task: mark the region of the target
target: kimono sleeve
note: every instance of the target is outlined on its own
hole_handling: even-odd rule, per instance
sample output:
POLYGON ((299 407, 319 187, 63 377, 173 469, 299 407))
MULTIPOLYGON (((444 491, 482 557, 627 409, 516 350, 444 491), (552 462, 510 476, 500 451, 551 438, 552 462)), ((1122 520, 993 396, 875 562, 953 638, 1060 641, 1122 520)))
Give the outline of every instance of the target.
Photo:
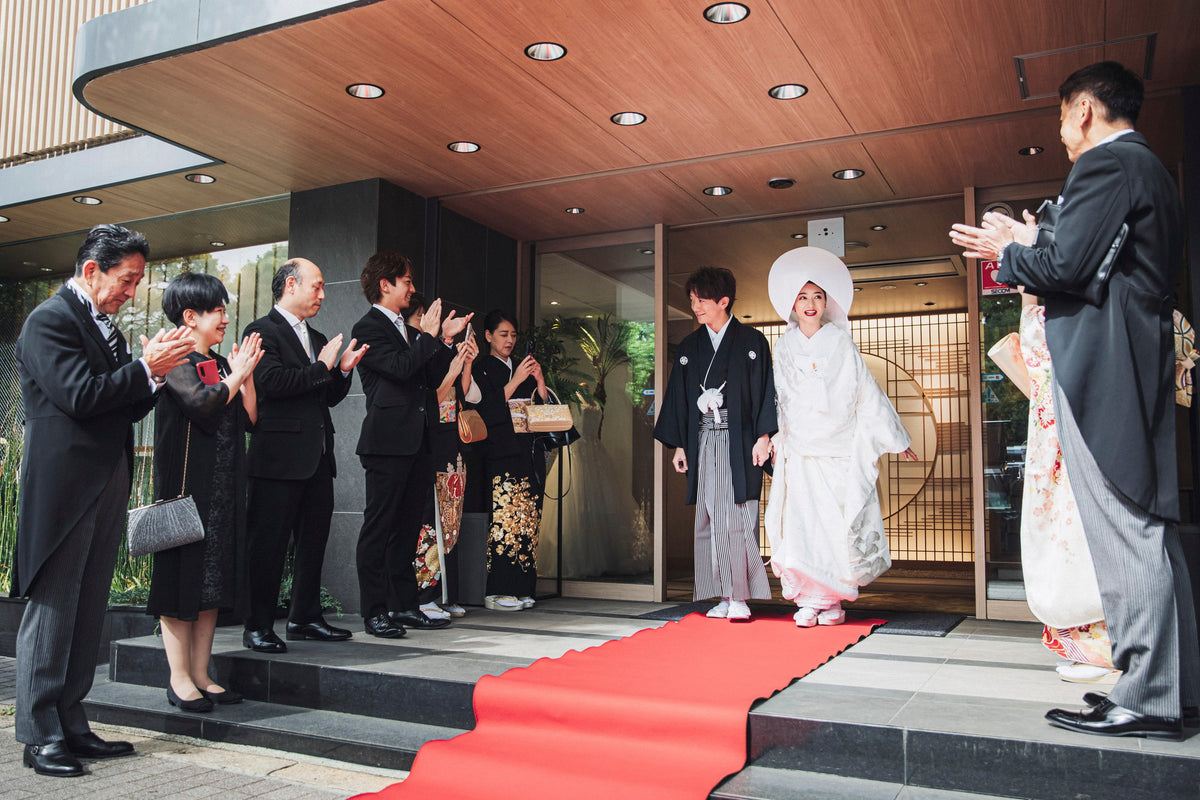
POLYGON ((686 373, 686 365, 677 363, 671 372, 665 394, 659 405, 659 411, 653 437, 669 448, 685 447, 687 440, 686 436, 688 413, 685 383, 686 373))

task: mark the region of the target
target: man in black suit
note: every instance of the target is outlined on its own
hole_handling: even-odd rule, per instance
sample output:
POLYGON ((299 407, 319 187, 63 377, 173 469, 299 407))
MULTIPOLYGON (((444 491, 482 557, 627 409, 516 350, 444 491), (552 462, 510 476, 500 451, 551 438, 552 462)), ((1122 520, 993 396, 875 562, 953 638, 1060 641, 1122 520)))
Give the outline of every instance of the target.
POLYGON ((194 343, 183 327, 142 340, 143 356, 133 361, 126 341, 111 318, 134 293, 144 273, 149 249, 144 236, 113 224, 93 227, 78 252, 75 274, 57 293, 30 314, 17 341, 16 357, 21 380, 25 423, 12 594, 29 598, 17 637, 16 739, 26 744, 22 761, 40 774, 62 777, 84 774, 79 758, 104 758, 132 754, 129 742, 104 742, 91 731, 81 703, 92 686, 103 620, 120 537, 125 530, 133 452, 132 424, 150 412, 165 374, 182 362, 194 343))
POLYGON ((434 467, 430 445, 430 428, 437 424, 438 404, 435 391, 454 357, 453 337, 463 330, 472 315, 456 319, 453 311, 442 321, 440 299, 432 302, 422 318, 420 330, 406 324, 402 315, 414 293, 410 259, 398 253, 384 252, 371 256, 361 274, 362 291, 372 307, 354 326, 352 334, 370 348, 358 367, 365 395, 366 410, 356 451, 366 471, 366 503, 356 556, 365 632, 385 639, 404 636, 405 625, 422 630, 449 626, 449 619, 430 619, 420 610, 414 560, 424 509, 434 486, 434 467))
POLYGON ((1116 62, 1101 62, 1077 71, 1060 87, 1061 137, 1073 166, 1064 185, 1054 243, 1035 248, 1036 227, 1027 211, 1023 225, 1001 214, 985 214, 982 229, 956 224, 951 237, 970 257, 1001 259, 999 280, 1045 298, 1046 338, 1051 355, 1055 407, 1060 445, 1095 568, 1112 647, 1114 667, 1123 673, 1109 695, 1087 694, 1090 708, 1077 712, 1052 709, 1046 718, 1059 727, 1093 734, 1178 739, 1181 735, 1181 716, 1193 716, 1200 696, 1200 652, 1190 584, 1176 526, 1179 515, 1175 449, 1172 293, 1183 245, 1183 214, 1175 183, 1134 127, 1144 94, 1141 79, 1116 62), (1096 306, 1081 298, 1124 223, 1129 233, 1114 263, 1106 293, 1096 306))
POLYGON ((328 625, 323 618, 320 598, 321 572, 333 509, 333 480, 336 475, 330 408, 338 404, 349 392, 352 371, 368 348, 356 349, 353 338, 339 358, 343 336, 339 334, 330 341, 306 322, 319 312, 324 296, 322 271, 310 260, 292 257, 279 268, 271 281, 275 305, 268 315, 249 323, 243 335, 260 334, 264 353, 254 375, 258 393, 258 421, 251 434, 248 452, 247 561, 249 609, 242 644, 258 652, 283 653, 287 647, 272 630, 288 542, 294 540, 292 598, 286 635, 289 640, 335 641, 349 639, 350 631, 328 625))

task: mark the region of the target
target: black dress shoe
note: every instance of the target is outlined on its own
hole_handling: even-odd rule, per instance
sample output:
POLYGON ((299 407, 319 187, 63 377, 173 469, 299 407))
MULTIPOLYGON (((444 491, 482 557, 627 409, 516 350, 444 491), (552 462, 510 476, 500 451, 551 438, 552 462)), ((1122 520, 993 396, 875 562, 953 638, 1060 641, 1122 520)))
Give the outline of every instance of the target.
MULTIPOLYGON (((1194 706, 1184 706, 1182 709, 1182 723, 1185 728, 1200 728, 1200 707, 1194 706)), ((1088 692, 1083 695, 1083 701, 1089 706, 1095 706, 1107 701, 1107 694, 1103 692, 1088 692)))
POLYGON ((1182 738, 1182 727, 1180 719, 1143 715, 1117 705, 1104 698, 1101 703, 1089 709, 1077 712, 1055 709, 1046 713, 1046 719, 1053 725, 1077 732, 1108 736, 1130 736, 1163 739, 1178 740, 1182 738))
POLYGON ((405 636, 406 632, 403 626, 394 623, 387 614, 381 613, 364 619, 364 626, 366 633, 381 638, 395 639, 405 636))
POLYGON ((451 619, 431 619, 420 610, 389 612, 388 615, 393 623, 421 630, 434 630, 448 627, 451 623, 451 619))
POLYGON ((213 709, 213 702, 201 692, 201 696, 191 700, 184 700, 175 693, 172 687, 168 686, 167 691, 168 700, 170 705, 179 707, 183 711, 202 713, 211 712, 213 709))
POLYGON ((83 765, 68 749, 66 743, 60 740, 43 745, 25 745, 23 757, 24 766, 33 768, 37 774, 58 777, 76 777, 84 774, 83 765))
POLYGON ((270 653, 287 653, 287 647, 270 628, 261 630, 243 630, 243 646, 257 652, 270 653))
POLYGON ((244 696, 238 692, 227 689, 221 692, 209 692, 203 689, 199 689, 203 697, 207 698, 213 704, 227 705, 240 703, 244 700, 244 696))
POLYGON ((288 641, 299 640, 338 641, 350 639, 352 634, 349 630, 339 628, 331 626, 322 619, 306 623, 287 622, 286 637, 288 641))
POLYGON ((131 743, 123 741, 105 741, 91 731, 81 736, 68 738, 66 744, 71 754, 80 758, 99 759, 127 756, 134 754, 134 748, 131 743))

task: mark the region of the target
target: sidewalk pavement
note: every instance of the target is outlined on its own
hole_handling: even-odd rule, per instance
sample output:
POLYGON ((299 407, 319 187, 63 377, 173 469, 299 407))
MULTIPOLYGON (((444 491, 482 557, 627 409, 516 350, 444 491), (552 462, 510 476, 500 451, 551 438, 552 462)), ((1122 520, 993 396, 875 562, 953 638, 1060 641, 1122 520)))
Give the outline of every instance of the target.
POLYGON ((0 756, 0 793, 6 800, 86 798, 96 800, 221 797, 225 800, 256 798, 263 800, 333 800, 364 792, 377 791, 405 777, 407 772, 352 766, 345 763, 248 746, 212 742, 130 728, 101 725, 92 726, 102 738, 132 741, 137 753, 129 757, 84 762, 88 774, 75 778, 53 778, 38 775, 22 764, 23 746, 12 737, 16 669, 15 659, 0 657, 0 756))

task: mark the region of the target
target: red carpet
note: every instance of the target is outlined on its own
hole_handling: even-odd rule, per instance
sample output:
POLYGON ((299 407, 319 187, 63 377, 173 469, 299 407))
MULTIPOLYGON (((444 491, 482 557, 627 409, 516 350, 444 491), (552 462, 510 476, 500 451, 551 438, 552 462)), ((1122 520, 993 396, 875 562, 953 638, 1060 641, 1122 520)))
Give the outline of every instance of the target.
POLYGON ((669 797, 703 800, 724 777, 743 769, 747 755, 747 713, 754 700, 772 695, 868 634, 883 620, 849 621, 839 626, 799 629, 788 617, 760 617, 745 625, 695 615, 612 642, 481 679, 473 692, 477 728, 452 739, 426 743, 417 755, 409 778, 378 793, 356 796, 386 800, 565 800, 664 800, 669 797))

